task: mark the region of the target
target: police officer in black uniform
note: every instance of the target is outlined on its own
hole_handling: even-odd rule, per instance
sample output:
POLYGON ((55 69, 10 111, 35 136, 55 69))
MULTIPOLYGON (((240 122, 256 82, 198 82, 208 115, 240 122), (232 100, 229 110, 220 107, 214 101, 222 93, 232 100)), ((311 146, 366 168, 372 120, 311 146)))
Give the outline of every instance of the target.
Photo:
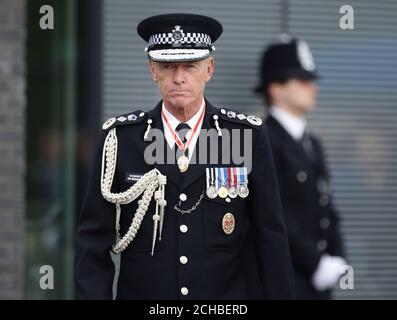
POLYGON ((265 125, 258 117, 223 108, 215 108, 204 96, 204 85, 210 80, 214 67, 213 44, 222 33, 222 25, 216 20, 206 16, 187 14, 168 14, 147 18, 138 25, 138 33, 148 44, 147 51, 151 75, 158 85, 163 98, 154 109, 146 112, 140 110, 112 118, 105 122, 99 138, 92 175, 81 214, 76 236, 75 280, 77 297, 81 299, 112 299, 112 287, 114 272, 110 251, 121 255, 120 272, 117 287, 117 299, 243 299, 247 297, 247 287, 242 265, 242 232, 249 220, 249 232, 255 240, 255 251, 262 287, 266 298, 289 299, 295 296, 292 267, 286 231, 282 213, 272 155, 265 125), (232 156, 234 148, 242 152, 248 150, 244 163, 232 156))
POLYGON ((297 299, 329 299, 331 295, 331 288, 336 285, 345 265, 343 246, 340 231, 338 214, 332 204, 329 173, 327 169, 322 146, 318 138, 309 131, 305 116, 315 108, 317 89, 315 82, 317 75, 312 55, 306 42, 283 35, 280 42, 269 46, 265 51, 262 59, 260 81, 256 92, 264 95, 268 110, 267 126, 278 178, 283 209, 285 216, 294 270, 297 295, 297 299))

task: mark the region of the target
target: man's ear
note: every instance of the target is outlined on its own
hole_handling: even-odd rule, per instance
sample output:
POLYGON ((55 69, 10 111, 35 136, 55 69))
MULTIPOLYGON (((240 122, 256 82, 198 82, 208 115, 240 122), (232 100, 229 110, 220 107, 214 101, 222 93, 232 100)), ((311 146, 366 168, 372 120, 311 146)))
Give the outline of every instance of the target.
POLYGON ((267 94, 267 99, 270 101, 266 102, 270 105, 269 106, 275 103, 275 99, 277 102, 278 92, 278 88, 276 84, 275 83, 271 83, 269 84, 268 84, 265 90, 266 90, 267 94))
POLYGON ((282 98, 284 92, 283 88, 286 86, 282 83, 279 83, 275 82, 268 85, 268 92, 271 99, 274 103, 278 103, 276 102, 281 98, 282 98))
POLYGON ((148 64, 149 68, 153 81, 157 83, 158 79, 157 78, 156 67, 154 62, 150 61, 148 61, 148 64))
POLYGON ((205 82, 207 82, 211 80, 214 70, 215 66, 215 62, 213 57, 212 56, 208 58, 207 57, 206 64, 206 73, 205 82))

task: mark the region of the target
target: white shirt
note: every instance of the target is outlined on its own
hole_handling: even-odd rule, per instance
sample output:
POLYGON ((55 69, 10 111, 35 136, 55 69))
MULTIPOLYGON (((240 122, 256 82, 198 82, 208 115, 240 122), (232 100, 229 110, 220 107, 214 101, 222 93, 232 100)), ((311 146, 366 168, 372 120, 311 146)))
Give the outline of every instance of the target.
MULTIPOLYGON (((199 119, 202 112, 205 107, 205 101, 204 99, 199 109, 193 117, 186 122, 191 128, 187 133, 186 138, 188 142, 193 131, 194 127, 199 119)), ((178 119, 169 112, 165 106, 164 101, 162 105, 162 110, 167 118, 169 124, 171 128, 175 131, 177 126, 181 123, 178 119)), ((202 125, 204 117, 203 117, 198 125, 197 130, 189 146, 189 161, 193 154, 196 143, 197 142, 202 125)), ((171 149, 175 146, 175 141, 173 136, 162 116, 163 125, 164 129, 164 134, 167 142, 171 149)))
POLYGON ((281 108, 276 106, 269 107, 269 114, 273 116, 280 124, 290 135, 294 140, 298 141, 302 138, 307 126, 307 120, 303 117, 298 117, 281 108))

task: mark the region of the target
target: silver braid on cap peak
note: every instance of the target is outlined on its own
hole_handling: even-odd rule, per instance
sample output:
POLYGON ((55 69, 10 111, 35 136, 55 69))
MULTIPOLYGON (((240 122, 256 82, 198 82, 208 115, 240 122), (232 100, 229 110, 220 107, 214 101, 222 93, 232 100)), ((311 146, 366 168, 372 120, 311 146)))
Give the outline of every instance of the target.
POLYGON ((164 215, 164 208, 166 205, 165 194, 166 176, 162 175, 158 169, 153 169, 145 174, 132 186, 124 192, 116 193, 111 193, 111 188, 113 181, 116 168, 118 143, 116 132, 116 128, 112 128, 109 132, 105 139, 102 156, 101 177, 101 192, 104 199, 116 205, 116 234, 117 238, 116 242, 112 247, 112 251, 116 254, 122 253, 134 239, 139 229, 154 194, 156 203, 156 211, 153 217, 154 224, 153 231, 152 256, 154 252, 158 226, 160 222, 159 241, 161 237, 164 215), (126 234, 121 239, 120 232, 120 223, 121 205, 130 203, 139 197, 143 193, 142 199, 138 200, 138 206, 130 226, 126 234))

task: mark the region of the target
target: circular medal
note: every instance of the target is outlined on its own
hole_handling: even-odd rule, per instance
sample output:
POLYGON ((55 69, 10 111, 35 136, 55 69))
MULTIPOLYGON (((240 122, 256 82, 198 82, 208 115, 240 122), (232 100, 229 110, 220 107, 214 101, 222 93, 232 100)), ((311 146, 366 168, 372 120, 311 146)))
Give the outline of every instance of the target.
POLYGON ((211 199, 213 199, 217 197, 217 192, 215 187, 214 186, 210 186, 206 191, 207 196, 211 199))
POLYGON ((236 187, 235 186, 231 186, 229 189, 229 197, 232 198, 236 198, 238 195, 238 191, 236 187))
POLYGON ((238 193, 241 198, 245 198, 247 197, 249 193, 249 189, 248 189, 247 185, 241 185, 239 188, 238 193))
POLYGON ((222 198, 226 198, 228 195, 228 191, 226 187, 222 186, 218 191, 218 195, 222 198))
POLYGON ((184 155, 180 157, 179 157, 177 161, 178 166, 180 171, 183 172, 184 172, 188 169, 189 163, 189 158, 184 155))

